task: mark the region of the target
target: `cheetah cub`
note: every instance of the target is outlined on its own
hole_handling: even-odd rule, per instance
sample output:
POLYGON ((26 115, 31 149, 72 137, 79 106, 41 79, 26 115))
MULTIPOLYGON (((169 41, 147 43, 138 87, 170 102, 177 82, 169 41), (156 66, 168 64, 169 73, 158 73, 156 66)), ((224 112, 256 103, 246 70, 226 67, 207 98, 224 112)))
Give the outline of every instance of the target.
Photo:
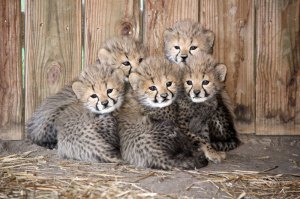
POLYGON ((213 48, 215 36, 211 30, 206 29, 201 25, 197 22, 194 22, 190 20, 186 19, 186 20, 179 21, 171 28, 166 29, 164 33, 164 48, 165 56, 171 61, 180 65, 183 69, 186 62, 191 57, 200 53, 200 52, 204 52, 210 54, 213 52, 213 48))
POLYGON ((58 141, 58 153, 61 157, 92 162, 121 162, 121 158, 119 148, 119 140, 116 119, 111 113, 120 107, 123 101, 124 91, 123 71, 119 69, 114 70, 109 66, 101 64, 88 66, 82 73, 78 79, 72 83, 72 89, 76 96, 76 101, 65 108, 65 109, 59 116, 57 121, 58 141))
POLYGON ((214 149, 218 151, 228 151, 234 149, 240 144, 234 124, 232 110, 228 95, 227 95, 224 84, 227 68, 224 64, 219 64, 208 54, 203 53, 194 57, 187 62, 187 66, 184 71, 183 80, 186 97, 180 97, 181 101, 179 104, 179 110, 180 114, 179 123, 197 136, 202 136, 207 138, 214 149))
MULTIPOLYGON (((27 137, 37 144, 41 146, 47 147, 51 149, 57 147, 57 130, 54 124, 61 113, 66 107, 76 101, 77 99, 70 85, 69 85, 56 94, 46 99, 35 112, 31 118, 26 124, 27 137)), ((98 58, 97 62, 100 63, 109 65, 113 68, 119 68, 124 71, 125 79, 140 63, 143 59, 145 55, 145 50, 142 45, 138 42, 128 37, 114 37, 104 42, 104 43, 98 54, 98 58)))
POLYGON ((185 135, 177 128, 175 123, 172 119, 160 120, 156 117, 154 121, 145 113, 145 108, 159 111, 167 107, 172 106, 177 94, 177 87, 179 84, 179 67, 174 66, 165 59, 156 57, 148 57, 136 71, 129 76, 129 81, 133 89, 125 97, 125 101, 118 116, 121 154, 123 159, 127 162, 136 166, 146 168, 171 169, 175 167, 185 169, 201 168, 207 165, 207 161, 203 154, 195 150, 193 146, 185 135))
POLYGON ((114 37, 104 42, 104 43, 98 52, 98 57, 97 61, 103 63, 107 63, 115 66, 115 68, 119 68, 123 70, 126 77, 128 77, 130 73, 134 71, 140 64, 146 55, 146 51, 144 47, 137 41, 129 37, 123 36, 121 37, 114 37))

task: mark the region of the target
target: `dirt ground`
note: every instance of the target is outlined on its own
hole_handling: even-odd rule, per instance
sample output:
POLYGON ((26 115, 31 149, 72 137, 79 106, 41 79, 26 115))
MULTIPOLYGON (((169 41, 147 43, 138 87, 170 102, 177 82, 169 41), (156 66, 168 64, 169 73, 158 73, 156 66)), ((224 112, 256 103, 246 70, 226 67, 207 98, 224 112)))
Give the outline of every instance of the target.
MULTIPOLYGON (((219 164, 210 163, 207 167, 193 171, 182 171, 178 170, 168 171, 163 171, 148 169, 140 169, 131 167, 127 165, 103 164, 84 163, 71 160, 61 160, 56 154, 56 150, 49 150, 32 144, 28 141, 0 141, 0 180, 0 198, 5 198, 14 197, 21 198, 34 197, 31 192, 33 183, 36 188, 43 183, 36 179, 31 181, 33 176, 46 177, 59 185, 53 185, 41 188, 40 191, 47 191, 48 198, 60 198, 63 196, 67 197, 67 191, 63 192, 64 188, 63 180, 59 181, 58 179, 64 179, 74 177, 73 181, 68 181, 68 183, 77 182, 77 184, 72 190, 74 191, 79 185, 78 179, 84 177, 91 178, 92 185, 89 185, 89 190, 94 190, 95 192, 90 191, 83 194, 79 192, 71 193, 72 197, 79 197, 114 198, 296 198, 300 198, 300 136, 262 136, 244 135, 240 137, 244 143, 240 147, 235 150, 228 152, 226 160, 219 164), (122 193, 112 193, 108 196, 103 193, 114 185, 118 181, 118 187, 121 181, 124 182, 121 189, 122 193), (100 190, 99 178, 103 179, 105 173, 106 184, 109 181, 114 181, 114 184, 107 184, 106 189, 100 190), (130 189, 136 190, 141 195, 130 195, 130 189), (14 154, 24 154, 19 156, 10 156, 14 154), (12 178, 11 181, 5 181, 8 177, 12 178), (23 152, 33 151, 28 154, 23 152), (16 183, 9 186, 11 182, 16 183), (98 189, 100 197, 96 192, 98 189), (25 169, 27 164, 29 169, 25 169), (22 160, 26 162, 17 162, 22 160), (54 196, 51 191, 55 192, 54 196), (27 176, 31 176, 30 180, 27 176), (125 182, 127 186, 123 186, 125 182)), ((79 189, 85 190, 84 187, 80 185, 79 189)))

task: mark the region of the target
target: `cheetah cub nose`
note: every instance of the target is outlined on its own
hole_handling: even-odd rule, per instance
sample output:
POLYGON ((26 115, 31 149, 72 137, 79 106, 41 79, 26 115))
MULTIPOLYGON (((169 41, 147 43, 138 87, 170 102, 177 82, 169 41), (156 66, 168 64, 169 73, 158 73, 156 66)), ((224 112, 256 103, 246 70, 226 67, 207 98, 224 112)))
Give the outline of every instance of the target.
POLYGON ((168 96, 168 94, 166 93, 164 93, 159 95, 163 98, 167 98, 168 96))
POLYGON ((106 101, 102 101, 101 103, 105 108, 107 106, 109 102, 107 101, 109 100, 104 100, 106 101))
POLYGON ((189 55, 181 55, 182 61, 185 62, 188 56, 189 55))
POLYGON ((200 93, 200 90, 194 90, 194 93, 197 97, 200 93))

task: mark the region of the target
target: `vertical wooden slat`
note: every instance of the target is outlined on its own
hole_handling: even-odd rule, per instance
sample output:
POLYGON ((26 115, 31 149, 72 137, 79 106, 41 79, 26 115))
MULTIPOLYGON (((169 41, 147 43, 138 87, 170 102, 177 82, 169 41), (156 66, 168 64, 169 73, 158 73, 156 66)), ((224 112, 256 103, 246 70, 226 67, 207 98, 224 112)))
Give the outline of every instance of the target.
POLYGON ((274 134, 295 134, 300 135, 300 0, 283 1, 279 0, 263 0, 261 1, 256 1, 257 12, 257 27, 256 36, 257 40, 256 79, 256 126, 257 134, 265 134, 269 135, 274 134))
POLYGON ((1 0, 0 3, 0 86, 0 139, 18 140, 23 138, 22 109, 23 105, 22 100, 22 75, 21 52, 20 29, 20 24, 21 8, 19 0, 1 0))
POLYGON ((214 56, 221 62, 226 64, 228 69, 226 80, 226 88, 234 105, 234 111, 236 115, 236 122, 239 132, 244 133, 253 133, 255 130, 255 93, 254 70, 254 24, 255 14, 254 1, 250 0, 230 0, 226 1, 212 0, 200 0, 200 21, 205 27, 214 31, 216 35, 214 50, 214 56))
POLYGON ((45 0, 41 1, 37 0, 26 0, 25 47, 26 53, 25 60, 26 69, 25 116, 26 121, 30 117, 36 108, 46 97, 55 93, 68 82, 69 82, 80 73, 81 67, 81 9, 81 0, 45 0))
POLYGON ((143 39, 145 46, 149 47, 150 54, 154 55, 155 54, 162 54, 163 50, 163 33, 165 29, 172 26, 176 21, 189 18, 195 21, 198 21, 199 0, 170 0, 166 1, 162 0, 145 0, 144 20, 143 29, 144 30, 143 35, 143 39))
POLYGON ((140 20, 140 15, 139 0, 86 0, 85 3, 85 65, 92 64, 96 62, 97 57, 97 53, 101 46, 104 41, 105 40, 113 36, 122 35, 130 36, 136 39, 141 39, 140 20))

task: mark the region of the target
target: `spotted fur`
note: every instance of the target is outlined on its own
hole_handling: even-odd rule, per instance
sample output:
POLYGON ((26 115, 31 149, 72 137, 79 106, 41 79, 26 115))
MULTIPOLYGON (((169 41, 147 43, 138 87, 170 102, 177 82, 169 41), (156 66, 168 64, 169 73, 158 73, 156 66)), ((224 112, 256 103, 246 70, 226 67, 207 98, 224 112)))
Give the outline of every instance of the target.
POLYGON ((46 99, 45 101, 26 125, 28 136, 34 143, 45 146, 54 146, 56 143, 58 147, 58 153, 63 157, 86 161, 117 162, 121 161, 119 149, 119 140, 117 130, 117 124, 115 118, 110 114, 121 105, 123 101, 124 91, 123 71, 119 70, 104 64, 89 66, 82 72, 80 76, 69 85, 64 88, 57 94, 46 99))
POLYGON ((117 121, 111 113, 115 110, 119 108, 123 101, 124 91, 124 82, 122 81, 123 73, 121 70, 114 70, 109 66, 101 64, 87 67, 82 73, 78 80, 73 82, 72 88, 78 100, 66 107, 64 111, 60 114, 56 123, 58 135, 58 153, 60 157, 92 162, 121 162, 121 158, 119 148, 119 139, 117 129, 117 121))
POLYGON ((208 127, 205 120, 202 122, 198 120, 193 120, 193 114, 189 115, 195 111, 188 108, 195 108, 191 106, 191 102, 184 95, 180 90, 176 101, 169 106, 158 109, 152 109, 148 107, 144 108, 145 114, 147 115, 147 119, 153 122, 158 122, 168 120, 172 121, 175 126, 187 137, 189 142, 195 147, 193 150, 197 150, 202 153, 203 152, 206 158, 211 161, 215 163, 220 163, 226 157, 225 153, 216 151, 213 147, 210 141, 210 137, 208 135, 208 127), (194 124, 201 126, 201 130, 196 132, 193 130, 199 127, 190 127, 194 124))
POLYGON ((226 92, 224 83, 227 70, 226 65, 217 63, 212 56, 202 53, 189 60, 183 76, 183 80, 185 96, 180 97, 179 107, 180 111, 179 123, 189 129, 189 131, 197 135, 208 134, 211 145, 215 150, 222 151, 228 151, 234 149, 240 144, 234 124, 232 109, 228 96, 226 92))
MULTIPOLYGON (((26 126, 26 131, 27 137, 37 144, 43 146, 47 147, 51 149, 57 147, 57 130, 54 125, 54 124, 58 117, 65 108, 70 104, 77 100, 70 84, 56 94, 47 98, 34 113, 32 117, 27 121, 26 126)), ((119 68, 123 70, 125 80, 126 80, 130 72, 137 68, 140 63, 143 59, 145 55, 145 48, 138 42, 131 38, 127 37, 113 37, 103 43, 102 47, 99 49, 97 63, 107 64, 113 68, 119 68)))
POLYGON ((72 85, 67 85, 60 91, 56 94, 45 99, 42 103, 33 114, 31 118, 26 122, 25 129, 27 137, 31 140, 36 144, 42 146, 52 149, 57 146, 57 130, 55 124, 57 118, 64 110, 68 105, 74 103, 77 99, 75 94, 72 89, 72 85))
POLYGON ((168 119, 159 119, 155 120, 147 113, 146 109, 151 109, 153 113, 161 110, 167 107, 171 107, 177 95, 177 89, 179 82, 179 68, 170 63, 162 58, 155 57, 151 57, 146 59, 136 71, 129 76, 129 81, 133 89, 127 94, 123 109, 118 116, 121 151, 122 157, 125 161, 138 167, 145 167, 164 169, 171 169, 175 167, 185 169, 190 169, 199 168, 207 165, 207 161, 202 152, 197 151, 189 141, 187 137, 178 129, 172 118, 168 119))

